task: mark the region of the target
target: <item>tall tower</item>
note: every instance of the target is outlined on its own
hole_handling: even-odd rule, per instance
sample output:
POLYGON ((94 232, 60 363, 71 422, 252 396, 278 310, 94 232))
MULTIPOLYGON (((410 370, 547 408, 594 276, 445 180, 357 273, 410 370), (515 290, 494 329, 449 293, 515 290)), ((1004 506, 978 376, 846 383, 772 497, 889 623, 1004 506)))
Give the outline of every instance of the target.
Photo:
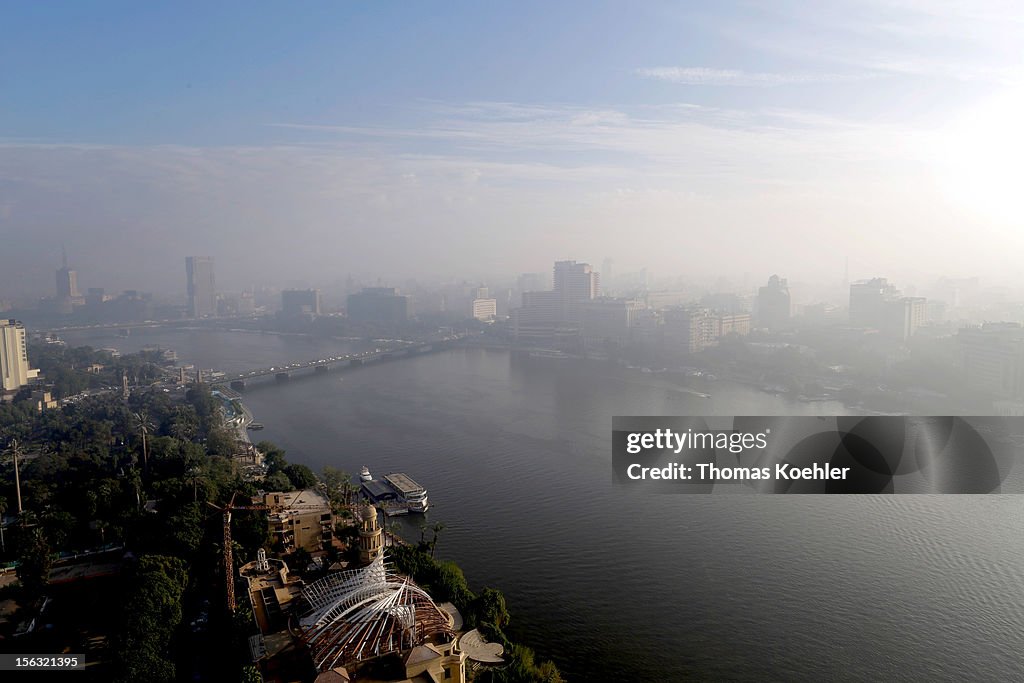
POLYGON ((197 318, 216 315, 216 299, 213 257, 190 256, 186 258, 187 291, 188 297, 188 312, 190 317, 197 318))
POLYGON ((360 563, 368 564, 379 557, 383 551, 383 533, 378 521, 377 511, 372 505, 367 504, 360 511, 359 549, 360 563))
POLYGON ((59 299, 69 299, 76 298, 80 296, 77 283, 77 271, 69 269, 66 251, 62 246, 62 267, 56 271, 56 294, 59 299))

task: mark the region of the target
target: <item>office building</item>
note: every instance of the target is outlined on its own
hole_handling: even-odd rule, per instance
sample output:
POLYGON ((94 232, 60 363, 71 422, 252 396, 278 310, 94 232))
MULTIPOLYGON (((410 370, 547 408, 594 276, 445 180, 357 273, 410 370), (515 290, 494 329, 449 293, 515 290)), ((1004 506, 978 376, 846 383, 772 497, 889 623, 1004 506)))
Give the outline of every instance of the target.
POLYGON ((311 315, 316 316, 321 315, 321 295, 319 289, 309 289, 305 290, 283 290, 281 294, 282 314, 286 316, 311 315))
POLYGON ((314 489, 301 491, 265 493, 264 504, 268 506, 269 532, 285 553, 290 553, 301 547, 312 553, 327 548, 332 543, 334 526, 334 517, 328 500, 314 489))
MULTIPOLYGON (((517 341, 526 341, 537 344, 560 341, 563 346, 572 337, 578 341, 580 328, 582 327, 584 306, 599 296, 599 277, 589 264, 569 260, 556 262, 553 269, 555 287, 548 291, 522 291, 522 307, 511 311, 512 334, 517 341)), ((527 276, 521 276, 521 284, 527 276)))
POLYGON ((977 390, 984 391, 994 398, 1005 399, 1024 399, 1024 330, 1019 323, 989 323, 980 327, 960 329, 956 337, 960 349, 961 365, 967 384, 977 390))
POLYGON ((385 287, 363 288, 360 292, 347 296, 347 317, 354 322, 381 325, 400 325, 408 322, 409 312, 409 306, 408 297, 399 294, 395 288, 385 287))
POLYGON ((65 257, 64 266, 56 271, 56 293, 58 298, 63 299, 76 299, 81 296, 78 290, 77 271, 68 268, 65 257))
POLYGON ((195 318, 213 316, 217 314, 217 309, 213 257, 190 256, 186 258, 187 291, 188 301, 188 316, 195 318))
POLYGON ((714 312, 701 307, 691 306, 666 309, 663 315, 664 320, 662 334, 666 350, 677 353, 695 353, 718 343, 721 338, 731 335, 744 336, 749 335, 751 328, 751 316, 747 313, 714 312))
POLYGON ((667 308, 663 314, 663 340, 666 350, 672 353, 695 353, 709 346, 712 340, 711 330, 708 321, 708 315, 705 309, 693 307, 667 308))
POLYGON ((904 297, 899 290, 892 285, 884 278, 875 278, 850 284, 849 322, 851 326, 876 329, 885 337, 898 341, 906 341, 927 321, 928 309, 927 300, 922 297, 904 297))
POLYGON ((482 321, 493 321, 497 315, 497 300, 493 298, 478 298, 472 300, 470 314, 472 318, 482 321))
POLYGON ((771 330, 785 329, 790 323, 792 312, 792 303, 787 280, 772 274, 766 286, 759 287, 757 303, 757 324, 761 327, 771 330))
POLYGON ((886 314, 887 303, 899 297, 899 291, 884 278, 873 278, 873 279, 856 282, 850 285, 849 321, 852 327, 882 328, 886 314))
POLYGON ((541 342, 552 338, 560 316, 560 299, 556 293, 551 291, 522 292, 522 307, 512 310, 511 318, 513 335, 515 339, 523 341, 541 342))
POLYGON ((556 262, 554 266, 554 290, 558 295, 561 306, 561 322, 567 322, 576 323, 581 322, 583 305, 599 296, 599 274, 594 272, 589 264, 569 260, 556 262))
POLYGON ((750 334, 751 328, 751 317, 749 313, 727 313, 719 312, 713 316, 714 324, 714 337, 716 340, 729 335, 746 336, 750 334))
POLYGON ((584 348, 598 350, 598 349, 621 348, 629 345, 633 331, 637 313, 645 307, 642 302, 636 300, 602 297, 583 304, 582 332, 584 348))
POLYGON ((16 320, 0 320, 0 377, 3 392, 14 392, 27 385, 29 381, 37 377, 39 370, 29 368, 25 328, 22 323, 16 320))

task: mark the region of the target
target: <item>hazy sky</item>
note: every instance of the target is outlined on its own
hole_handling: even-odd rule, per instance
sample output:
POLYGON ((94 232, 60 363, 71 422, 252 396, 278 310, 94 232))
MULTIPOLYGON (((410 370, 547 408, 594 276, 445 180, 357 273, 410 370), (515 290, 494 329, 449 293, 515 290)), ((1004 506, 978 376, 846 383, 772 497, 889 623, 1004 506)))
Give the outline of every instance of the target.
POLYGON ((614 2, 256 3, 5 3, 0 13, 0 297, 51 293, 63 241, 83 287, 183 289, 185 255, 213 255, 224 290, 264 280, 330 282, 351 273, 395 277, 545 270, 556 257, 600 262, 611 255, 619 271, 648 266, 658 274, 781 274, 812 279, 840 278, 846 255, 854 278, 876 274, 907 278, 941 272, 1007 277, 1017 274, 1024 238, 1020 189, 1024 98, 1024 16, 1020 3, 896 1, 690 3, 614 2))

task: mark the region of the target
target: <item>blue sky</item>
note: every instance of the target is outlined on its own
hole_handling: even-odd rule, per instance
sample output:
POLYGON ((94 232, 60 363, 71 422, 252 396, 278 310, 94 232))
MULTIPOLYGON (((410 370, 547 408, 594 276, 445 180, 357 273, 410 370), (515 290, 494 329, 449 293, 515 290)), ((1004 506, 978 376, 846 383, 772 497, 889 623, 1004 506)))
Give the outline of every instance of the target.
POLYGON ((628 267, 708 277, 716 259, 758 279, 780 269, 795 277, 826 278, 847 254, 864 275, 1014 270, 991 255, 993 243, 1016 248, 1019 207, 1001 185, 1021 144, 1012 116, 1021 111, 1023 13, 1012 3, 902 2, 582 3, 136 3, 6 3, 0 26, 0 230, 20 234, 19 249, 0 252, 0 298, 48 289, 59 242, 67 242, 85 285, 150 289, 181 287, 180 262, 187 253, 214 254, 224 286, 247 286, 254 270, 318 284, 354 271, 387 276, 509 273, 544 268, 558 256, 600 261, 613 253, 628 267), (987 249, 957 241, 964 227, 989 239, 987 249), (900 251, 921 245, 930 242, 920 263, 908 263, 900 251), (110 266, 107 247, 113 239, 124 248, 120 265, 110 266), (295 242, 338 247, 302 250, 280 248, 295 242), (750 245, 749 253, 733 254, 737 243, 750 245))

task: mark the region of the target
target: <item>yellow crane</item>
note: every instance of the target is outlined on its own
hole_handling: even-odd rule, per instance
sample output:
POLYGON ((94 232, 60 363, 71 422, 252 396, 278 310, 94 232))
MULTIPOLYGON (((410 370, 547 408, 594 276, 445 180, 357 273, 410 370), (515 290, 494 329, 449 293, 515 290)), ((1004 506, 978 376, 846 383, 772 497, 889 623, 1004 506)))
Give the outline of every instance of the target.
POLYGON ((226 605, 229 613, 233 613, 236 607, 234 581, 233 554, 231 532, 231 516, 233 511, 251 511, 255 510, 264 511, 270 510, 267 505, 260 503, 250 503, 246 505, 235 505, 237 493, 232 495, 230 501, 223 507, 207 502, 210 506, 222 513, 223 529, 223 557, 225 577, 226 605))

